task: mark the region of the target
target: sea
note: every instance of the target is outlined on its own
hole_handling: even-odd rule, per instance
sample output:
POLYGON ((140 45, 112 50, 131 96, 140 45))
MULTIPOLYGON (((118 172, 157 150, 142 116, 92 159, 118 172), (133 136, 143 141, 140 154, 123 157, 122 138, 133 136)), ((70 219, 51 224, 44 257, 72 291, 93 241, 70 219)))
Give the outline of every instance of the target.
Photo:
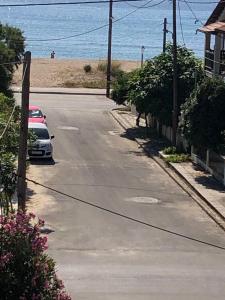
MULTIPOLYGON (((32 57, 39 58, 46 58, 50 57, 50 53, 54 50, 56 58, 77 59, 103 59, 107 57, 108 26, 109 10, 109 3, 85 3, 69 5, 37 6, 13 7, 7 6, 14 4, 77 2, 70 0, 0 0, 0 5, 7 5, 0 8, 0 23, 11 25, 21 29, 26 39, 26 50, 31 51, 32 57)), ((163 24, 164 18, 167 18, 168 25, 167 42, 172 41, 172 0, 132 1, 113 2, 112 57, 114 60, 140 60, 142 48, 144 51, 144 60, 153 57, 162 51, 163 39, 163 24)), ((209 0, 180 0, 177 3, 177 39, 179 44, 193 50, 198 57, 203 57, 204 41, 204 34, 198 31, 208 18, 212 12, 216 5, 215 1, 209 0)), ((84 2, 88 0, 79 0, 79 2, 84 2)))

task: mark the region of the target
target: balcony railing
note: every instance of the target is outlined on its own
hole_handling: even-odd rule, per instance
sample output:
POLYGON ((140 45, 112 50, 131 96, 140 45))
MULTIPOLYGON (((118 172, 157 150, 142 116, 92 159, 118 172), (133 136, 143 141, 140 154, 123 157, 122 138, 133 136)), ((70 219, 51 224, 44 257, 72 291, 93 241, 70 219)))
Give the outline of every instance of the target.
MULTIPOLYGON (((213 73, 214 67, 214 50, 213 50, 210 49, 205 51, 205 70, 211 73, 213 73)), ((225 50, 221 50, 220 57, 220 59, 219 64, 220 62, 219 74, 225 76, 225 50)))
POLYGON ((212 50, 206 50, 205 53, 205 70, 211 72, 213 71, 214 65, 214 51, 212 50))

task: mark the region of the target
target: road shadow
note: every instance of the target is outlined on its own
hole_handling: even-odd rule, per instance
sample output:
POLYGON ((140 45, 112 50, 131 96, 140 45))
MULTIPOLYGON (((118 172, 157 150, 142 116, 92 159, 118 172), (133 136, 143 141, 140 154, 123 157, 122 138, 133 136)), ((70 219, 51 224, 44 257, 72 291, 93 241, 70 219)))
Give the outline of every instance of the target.
MULTIPOLYGON (((47 224, 44 225, 44 226, 40 228, 40 233, 48 235, 49 234, 54 232, 56 231, 47 224)), ((27 204, 31 201, 33 196, 37 194, 34 190, 28 187, 27 188, 26 197, 27 195, 26 200, 27 204)))
POLYGON ((55 165, 56 163, 54 159, 42 158, 43 159, 33 158, 31 159, 30 157, 29 161, 30 165, 55 165))
POLYGON ((209 173, 205 171, 202 167, 194 163, 192 163, 192 166, 195 171, 199 171, 202 172, 202 175, 196 176, 195 179, 196 182, 209 189, 213 189, 223 193, 225 193, 225 189, 224 186, 209 173))
POLYGON ((195 177, 195 181, 199 184, 200 184, 208 189, 211 189, 216 190, 222 193, 225 193, 225 189, 222 184, 221 184, 211 175, 207 174, 204 176, 205 175, 195 177))
POLYGON ((141 126, 139 127, 134 127, 126 129, 125 132, 120 135, 120 136, 131 140, 135 140, 135 138, 145 139, 151 137, 152 135, 151 129, 150 128, 146 129, 146 127, 141 126))
POLYGON ((168 141, 164 138, 160 137, 159 136, 155 130, 151 128, 147 128, 142 126, 138 127, 134 127, 126 129, 125 132, 120 135, 122 138, 126 138, 130 140, 139 140, 142 149, 151 155, 158 156, 159 154, 158 152, 162 150, 170 145, 168 141))
POLYGON ((34 190, 28 187, 27 188, 26 197, 27 195, 26 199, 28 203, 32 198, 32 195, 33 197, 36 193, 37 194, 34 190))

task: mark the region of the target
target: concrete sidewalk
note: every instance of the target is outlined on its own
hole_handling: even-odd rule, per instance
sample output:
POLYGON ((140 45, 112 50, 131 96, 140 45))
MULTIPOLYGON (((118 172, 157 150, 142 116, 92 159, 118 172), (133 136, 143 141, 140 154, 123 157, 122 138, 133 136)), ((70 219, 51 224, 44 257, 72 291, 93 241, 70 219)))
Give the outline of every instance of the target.
MULTIPOLYGON (((165 162, 160 154, 160 150, 162 150, 164 146, 163 142, 159 139, 157 140, 150 138, 138 133, 141 130, 135 126, 136 116, 129 111, 123 111, 119 109, 111 111, 111 114, 116 121, 126 130, 127 134, 130 134, 135 141, 139 144, 148 155, 152 158, 194 199, 224 230, 225 228, 225 188, 210 175, 202 170, 191 162, 179 163, 169 163, 165 162)), ((140 126, 144 125, 144 121, 142 120, 140 126)))

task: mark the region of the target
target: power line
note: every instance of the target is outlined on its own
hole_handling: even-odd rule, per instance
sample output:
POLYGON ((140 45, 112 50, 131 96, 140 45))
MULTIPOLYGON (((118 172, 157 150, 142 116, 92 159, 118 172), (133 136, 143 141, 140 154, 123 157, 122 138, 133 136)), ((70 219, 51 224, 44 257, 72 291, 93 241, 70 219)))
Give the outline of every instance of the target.
MULTIPOLYGON (((149 6, 144 6, 146 7, 140 6, 139 6, 129 3, 129 1, 123 1, 127 3, 126 4, 132 7, 143 9, 149 8, 149 6)), ((150 2, 155 1, 153 0, 150 2)), ((151 6, 150 5, 150 7, 151 7, 151 6)))
MULTIPOLYGON (((55 41, 64 40, 80 36, 88 34, 106 27, 108 27, 109 24, 108 23, 103 25, 89 30, 84 32, 72 35, 59 38, 41 39, 28 39, 25 41, 32 42, 36 41, 40 42, 55 41)), ((125 15, 117 19, 113 20, 112 24, 120 21, 124 19, 130 15, 134 13, 138 10, 142 8, 152 2, 152 0, 150 0, 142 6, 139 7, 125 15)), ((169 0, 161 0, 161 1, 150 6, 148 7, 154 7, 160 5, 169 0)), ((14 40, 12 41, 17 41, 15 40, 14 40)))
POLYGON ((185 46, 185 42, 183 28, 181 15, 180 4, 178 0, 178 6, 179 20, 180 24, 181 34, 183 42, 184 47, 185 46))
POLYGON ((9 125, 13 116, 16 106, 16 104, 14 104, 12 111, 9 117, 5 127, 0 137, 0 140, 3 139, 4 136, 9 127, 9 125))
MULTIPOLYGON (((65 2, 54 2, 36 3, 32 3, 14 4, 0 4, 0 7, 24 7, 41 6, 54 6, 61 5, 59 6, 70 5, 75 5, 92 4, 110 3, 110 0, 94 0, 92 1, 83 1, 65 2)), ((134 2, 140 2, 145 0, 126 0, 127 1, 134 2)), ((113 2, 124 2, 126 1, 125 0, 113 0, 113 2)))
POLYGON ((190 4, 188 3, 191 3, 186 0, 182 0, 184 3, 185 1, 185 3, 191 12, 195 19, 195 23, 199 22, 200 20, 200 23, 204 25, 202 21, 197 17, 190 4))
MULTIPOLYGON (((221 1, 222 2, 219 1, 213 1, 209 2, 205 1, 202 2, 198 1, 188 1, 188 3, 195 4, 203 4, 201 5, 208 4, 218 4, 220 2, 220 3, 224 3, 225 1, 221 1)), ((181 2, 187 2, 184 0, 177 0, 181 2)))
MULTIPOLYGON (((209 23, 209 25, 205 25, 197 16, 192 8, 190 4, 191 2, 186 0, 182 0, 182 3, 183 2, 185 2, 187 6, 191 12, 195 19, 196 24, 199 20, 203 27, 209 28, 207 29, 211 30, 210 25, 209 23)), ((222 40, 224 40, 224 37, 222 36, 217 36, 222 40)), ((179 0, 180 2, 181 0, 179 0)), ((225 1, 224 2, 225 4, 225 1)))
POLYGON ((35 184, 45 188, 61 195, 65 196, 74 200, 93 207, 98 209, 123 218, 143 225, 149 227, 156 229, 163 232, 189 240, 202 244, 216 248, 221 250, 225 250, 225 247, 211 243, 198 239, 179 233, 151 224, 123 214, 101 206, 81 199, 68 194, 55 189, 48 186, 40 183, 34 180, 32 180, 28 178, 26 178, 27 181, 35 184))
MULTIPOLYGON (((17 105, 15 103, 12 110, 12 111, 9 117, 5 127, 0 137, 0 140, 3 139, 4 136, 8 129, 11 122, 12 118, 14 114, 15 109, 17 105)), ((26 72, 27 66, 27 64, 26 64, 24 73, 22 77, 22 83, 20 84, 23 84, 24 78, 26 72)), ((20 90, 19 92, 21 92, 20 90)))

